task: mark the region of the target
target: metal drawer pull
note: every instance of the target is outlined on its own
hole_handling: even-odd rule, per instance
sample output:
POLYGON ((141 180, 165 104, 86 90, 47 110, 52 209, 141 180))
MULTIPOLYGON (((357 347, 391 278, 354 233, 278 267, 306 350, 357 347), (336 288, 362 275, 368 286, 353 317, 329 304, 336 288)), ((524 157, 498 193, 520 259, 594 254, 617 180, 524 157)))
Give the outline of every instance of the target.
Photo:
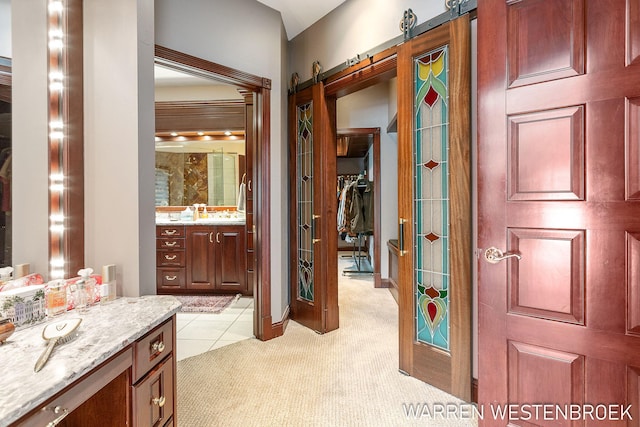
POLYGON ((161 353, 164 351, 165 347, 165 345, 163 341, 157 341, 153 343, 151 347, 152 353, 161 353))
POLYGON ((159 406, 159 407, 163 407, 165 405, 166 401, 165 397, 164 396, 160 396, 162 397, 152 399, 152 403, 159 406))
POLYGON ((173 247, 177 245, 177 241, 173 241, 171 242, 165 242, 165 246, 169 247, 173 247))
POLYGON ((58 425, 69 413, 69 410, 65 408, 59 407, 61 406, 57 406, 54 408, 45 408, 46 411, 46 409, 50 409, 52 410, 54 414, 62 414, 55 419, 47 424, 47 427, 54 427, 58 425))
POLYGON ((512 253, 508 252, 504 253, 499 249, 494 247, 489 247, 485 252, 485 257, 486 261, 492 264, 496 264, 505 259, 510 258, 515 258, 519 260, 523 257, 517 253, 512 253))
POLYGON ((248 183, 248 191, 251 192, 252 190, 252 180, 249 180, 248 183))
POLYGON ((212 235, 213 237, 213 232, 210 232, 209 235, 209 239, 210 243, 213 243, 213 239, 212 235))
POLYGON ((172 281, 177 279, 177 276, 173 275, 175 276, 165 276, 165 279, 169 281, 172 281))
POLYGON ((177 230, 175 229, 171 230, 164 230, 164 234, 167 235, 175 235, 177 232, 177 230))
POLYGON ((177 255, 173 254, 175 255, 165 255, 165 259, 168 260, 175 260, 177 257, 177 255))
POLYGON ((220 238, 220 232, 217 232, 216 235, 216 243, 221 243, 220 238))

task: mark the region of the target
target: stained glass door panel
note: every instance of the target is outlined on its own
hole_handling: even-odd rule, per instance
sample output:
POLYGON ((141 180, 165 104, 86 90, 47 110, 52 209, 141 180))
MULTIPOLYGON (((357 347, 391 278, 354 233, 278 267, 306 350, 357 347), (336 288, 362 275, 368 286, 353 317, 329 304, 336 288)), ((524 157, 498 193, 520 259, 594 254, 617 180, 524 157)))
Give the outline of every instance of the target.
POLYGON ((313 147, 313 102, 297 106, 297 154, 296 175, 298 215, 297 220, 298 235, 297 250, 297 266, 298 276, 297 297, 307 301, 314 301, 314 255, 313 238, 314 232, 313 205, 313 160, 314 156, 313 147))
POLYGON ((415 89, 414 184, 414 224, 416 237, 414 241, 415 270, 416 340, 439 348, 445 351, 449 351, 449 301, 448 297, 449 275, 449 244, 448 139, 449 112, 448 59, 448 47, 444 46, 415 59, 415 89))

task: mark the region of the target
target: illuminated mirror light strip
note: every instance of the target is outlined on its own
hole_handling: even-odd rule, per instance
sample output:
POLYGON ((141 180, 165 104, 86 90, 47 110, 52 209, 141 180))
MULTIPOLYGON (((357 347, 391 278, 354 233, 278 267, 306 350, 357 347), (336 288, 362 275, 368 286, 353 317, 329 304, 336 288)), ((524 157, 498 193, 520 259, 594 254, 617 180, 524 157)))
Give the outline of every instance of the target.
POLYGON ((65 137, 65 121, 67 120, 62 93, 64 89, 66 56, 64 48, 65 33, 64 24, 65 2, 61 0, 52 0, 48 2, 49 20, 49 26, 48 30, 49 40, 48 45, 49 109, 48 113, 49 123, 49 172, 50 176, 49 195, 49 256, 50 260, 49 275, 50 279, 65 278, 67 274, 66 269, 67 263, 64 256, 64 242, 62 238, 65 231, 65 223, 66 219, 63 211, 65 192, 65 180, 62 144, 65 137))

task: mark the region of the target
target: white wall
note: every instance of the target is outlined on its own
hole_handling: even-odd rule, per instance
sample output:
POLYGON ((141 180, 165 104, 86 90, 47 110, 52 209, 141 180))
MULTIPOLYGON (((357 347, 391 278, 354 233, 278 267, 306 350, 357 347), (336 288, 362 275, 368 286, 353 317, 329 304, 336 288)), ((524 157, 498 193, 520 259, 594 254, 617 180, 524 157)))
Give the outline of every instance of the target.
POLYGON ((411 8, 417 16, 419 24, 447 11, 443 1, 405 0, 348 0, 292 40, 289 45, 289 76, 294 72, 299 73, 301 83, 311 78, 311 68, 314 61, 319 60, 325 71, 343 63, 347 60, 376 47, 402 34, 399 25, 405 10, 411 8))
POLYGON ((397 238, 397 219, 398 215, 397 204, 398 200, 397 183, 397 144, 395 139, 385 131, 389 122, 389 83, 382 83, 341 98, 337 99, 337 129, 346 128, 380 127, 381 199, 381 231, 380 236, 374 236, 375 239, 380 239, 381 263, 380 273, 382 278, 388 278, 388 254, 386 244, 388 240, 397 238))
POLYGON ((253 0, 190 0, 187 7, 183 0, 155 0, 155 40, 157 44, 239 70, 270 79, 272 84, 271 105, 271 238, 269 251, 271 255, 271 301, 273 322, 281 321, 288 300, 288 197, 286 115, 287 103, 285 77, 286 51, 283 47, 286 42, 286 36, 279 13, 253 0))
POLYGON ((0 0, 0 56, 11 58, 12 54, 12 39, 11 32, 12 28, 11 21, 11 0, 0 0))
POLYGON ((47 108, 48 104, 47 41, 47 3, 40 0, 13 0, 11 13, 12 27, 12 160, 13 260, 14 264, 31 263, 31 271, 47 275, 49 270, 48 259, 48 126, 47 108))
POLYGON ((85 156, 85 263, 98 271, 104 264, 117 264, 118 281, 122 294, 128 296, 155 294, 155 248, 154 171, 155 157, 154 144, 153 15, 153 0, 113 0, 106 2, 99 0, 84 0, 85 156))

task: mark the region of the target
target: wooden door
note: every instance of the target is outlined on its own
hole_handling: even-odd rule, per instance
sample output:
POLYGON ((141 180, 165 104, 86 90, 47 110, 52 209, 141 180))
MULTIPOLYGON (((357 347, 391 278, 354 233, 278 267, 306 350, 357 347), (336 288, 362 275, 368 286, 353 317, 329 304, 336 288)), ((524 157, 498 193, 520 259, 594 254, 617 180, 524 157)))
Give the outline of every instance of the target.
POLYGON ((289 166, 290 171, 291 243, 291 318, 321 334, 338 328, 337 279, 337 255, 328 251, 330 239, 335 237, 336 212, 335 179, 335 166, 331 168, 330 159, 335 163, 335 140, 331 144, 329 135, 335 134, 335 98, 330 104, 325 101, 324 85, 320 82, 298 93, 291 94, 289 102, 290 131, 289 166), (328 183, 332 168, 334 174, 331 188, 328 183))
POLYGON ((400 369, 405 372, 467 401, 471 398, 471 333, 470 154, 470 34, 468 17, 466 15, 401 45, 398 52, 398 114, 399 204, 401 254, 399 262, 400 369))
MULTIPOLYGON (((510 425, 639 425, 640 349, 640 0, 505 1, 483 0, 478 7, 478 127, 479 272, 479 401, 483 405, 511 403, 517 406, 510 425), (575 404, 583 409, 595 404, 631 406, 632 423, 622 410, 623 421, 564 420, 546 421, 540 416, 523 423, 521 405, 536 403, 575 404), (486 261, 486 250, 497 248, 487 255, 496 263, 486 261)), ((505 425, 510 421, 486 416, 482 426, 505 425)))
POLYGON ((214 227, 210 226, 194 226, 186 226, 186 288, 194 290, 214 290, 216 277, 215 264, 214 227))
POLYGON ((216 289, 223 291, 230 291, 247 294, 246 271, 245 232, 245 226, 217 226, 215 235, 216 247, 216 289))

